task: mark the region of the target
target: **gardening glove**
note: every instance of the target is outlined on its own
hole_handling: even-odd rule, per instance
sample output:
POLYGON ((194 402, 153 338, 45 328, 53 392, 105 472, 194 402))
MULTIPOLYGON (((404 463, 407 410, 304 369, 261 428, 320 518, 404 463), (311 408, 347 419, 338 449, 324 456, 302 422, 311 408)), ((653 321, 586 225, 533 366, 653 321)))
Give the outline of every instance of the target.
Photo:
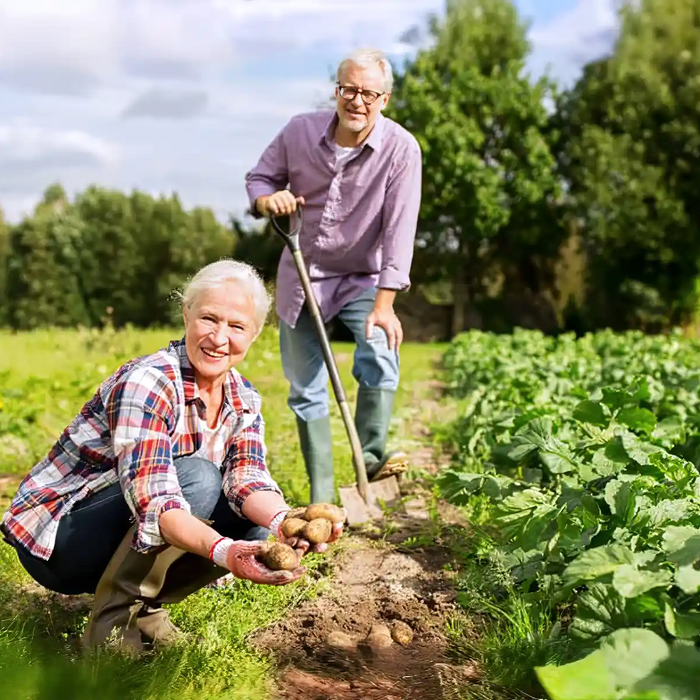
POLYGON ((297 580, 305 573, 306 569, 300 566, 291 571, 284 570, 276 571, 265 566, 257 557, 263 554, 267 546, 265 541, 250 541, 234 540, 230 538, 221 538, 212 545, 209 557, 215 564, 230 571, 236 578, 249 580, 255 583, 269 585, 284 585, 297 580))

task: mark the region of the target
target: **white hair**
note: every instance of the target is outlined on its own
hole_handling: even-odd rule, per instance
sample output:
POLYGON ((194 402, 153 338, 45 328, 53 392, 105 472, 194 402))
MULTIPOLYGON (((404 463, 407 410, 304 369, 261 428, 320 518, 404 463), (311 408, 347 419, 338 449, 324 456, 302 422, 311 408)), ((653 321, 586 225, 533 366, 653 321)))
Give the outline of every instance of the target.
POLYGON ((238 282, 248 293, 254 304, 254 321, 258 335, 265 324, 271 305, 271 299, 262 279, 254 267, 246 263, 230 259, 222 259, 202 267, 190 280, 180 296, 183 308, 191 308, 202 294, 218 287, 228 282, 238 282))
POLYGON ((340 81, 341 73, 351 64, 365 68, 379 66, 383 73, 384 77, 384 92, 390 93, 393 87, 393 73, 391 65, 383 51, 377 49, 367 48, 355 50, 345 57, 340 63, 337 70, 337 80, 340 81))

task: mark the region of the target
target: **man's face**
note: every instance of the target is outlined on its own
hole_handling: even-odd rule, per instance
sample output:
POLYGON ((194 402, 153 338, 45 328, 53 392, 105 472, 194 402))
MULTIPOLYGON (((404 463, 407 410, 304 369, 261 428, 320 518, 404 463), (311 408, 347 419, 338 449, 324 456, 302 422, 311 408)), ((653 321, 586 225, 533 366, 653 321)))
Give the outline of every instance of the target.
POLYGON ((340 85, 336 87, 337 111, 341 125, 349 131, 357 133, 373 127, 379 113, 388 102, 389 94, 384 94, 384 76, 380 67, 376 66, 365 68, 351 64, 342 71, 339 81, 340 85), (353 92, 353 88, 357 89, 357 93, 353 96, 352 100, 347 99, 353 92), (362 94, 360 90, 364 91, 364 101, 362 94), (344 98, 340 93, 344 91, 344 98))

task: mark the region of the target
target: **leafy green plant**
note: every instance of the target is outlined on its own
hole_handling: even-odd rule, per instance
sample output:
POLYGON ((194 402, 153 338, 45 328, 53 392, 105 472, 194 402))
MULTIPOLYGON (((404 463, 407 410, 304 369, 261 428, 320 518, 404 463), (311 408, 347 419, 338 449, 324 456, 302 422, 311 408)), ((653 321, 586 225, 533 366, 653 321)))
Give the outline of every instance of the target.
MULTIPOLYGON (((468 504, 476 497, 487 499, 497 542, 487 560, 506 567, 514 590, 560 611, 566 606, 565 635, 583 651, 603 648, 619 630, 647 628, 644 644, 657 637, 660 644, 695 641, 700 635, 700 485, 698 442, 700 367, 700 345, 676 335, 662 338, 604 332, 576 339, 571 336, 547 338, 535 332, 521 331, 501 337, 474 332, 456 338, 445 357, 453 393, 463 402, 463 413, 447 434, 459 450, 456 462, 438 481, 441 494, 457 504, 468 504)), ((619 695, 560 695, 561 699, 623 697, 619 695)), ((573 671, 596 663, 600 656, 582 658, 573 671)), ((601 689, 582 688, 595 694, 601 689)))

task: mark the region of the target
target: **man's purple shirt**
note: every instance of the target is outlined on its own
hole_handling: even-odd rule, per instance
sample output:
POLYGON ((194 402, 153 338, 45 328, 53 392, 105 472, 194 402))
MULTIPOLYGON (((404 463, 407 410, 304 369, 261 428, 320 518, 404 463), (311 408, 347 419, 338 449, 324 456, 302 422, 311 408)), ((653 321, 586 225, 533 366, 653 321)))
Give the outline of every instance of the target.
MULTIPOLYGON (((295 196, 303 196, 305 200, 303 228, 300 235, 301 249, 323 317, 328 320, 335 316, 345 304, 371 286, 400 291, 408 289, 418 215, 420 207, 422 158, 418 141, 400 125, 380 114, 370 134, 355 157, 336 174, 334 132, 338 117, 334 110, 298 114, 279 132, 263 153, 256 166, 246 174, 246 190, 255 216, 255 199, 288 187, 295 196)), ((306 299, 290 252, 285 246, 278 268, 275 306, 281 320, 294 327, 306 299)))

